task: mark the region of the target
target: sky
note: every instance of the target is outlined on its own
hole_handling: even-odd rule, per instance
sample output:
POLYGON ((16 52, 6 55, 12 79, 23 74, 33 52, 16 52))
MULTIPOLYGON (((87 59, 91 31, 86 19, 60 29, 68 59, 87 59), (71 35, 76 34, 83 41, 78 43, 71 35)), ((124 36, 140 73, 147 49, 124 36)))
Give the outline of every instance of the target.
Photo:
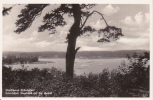
MULTIPOLYGON (((122 29, 122 33, 125 35, 119 39, 120 40, 109 42, 111 43, 100 43, 96 41, 99 39, 97 31, 91 34, 92 33, 86 33, 86 35, 82 36, 78 37, 76 47, 81 46, 80 51, 98 51, 131 50, 149 50, 150 36, 150 14, 149 5, 145 4, 99 4, 94 7, 89 11, 91 11, 95 10, 101 12, 109 25, 111 26, 115 26, 122 29), (89 34, 90 34, 90 36, 86 36, 89 34)), ((71 26, 73 23, 73 18, 71 18, 64 14, 64 18, 68 24, 63 27, 58 27, 56 28, 57 32, 58 33, 49 35, 50 31, 38 32, 38 27, 43 24, 42 19, 43 21, 43 16, 48 12, 58 7, 60 5, 51 5, 45 8, 42 13, 41 16, 36 19, 32 24, 30 28, 20 34, 18 34, 14 33, 15 29, 17 29, 15 23, 18 18, 17 17, 17 16, 24 7, 26 5, 16 5, 7 16, 3 16, 3 22, 2 46, 2 50, 5 51, 20 51, 24 52, 53 51, 63 51, 65 52, 67 47, 67 43, 65 43, 66 39, 65 39, 71 26)), ((95 13, 88 19, 86 24, 84 25, 89 25, 96 29, 105 28, 106 26, 104 22, 99 15, 95 13)), ((11 5, 2 5, 5 7, 9 7, 13 5, 11 5)))

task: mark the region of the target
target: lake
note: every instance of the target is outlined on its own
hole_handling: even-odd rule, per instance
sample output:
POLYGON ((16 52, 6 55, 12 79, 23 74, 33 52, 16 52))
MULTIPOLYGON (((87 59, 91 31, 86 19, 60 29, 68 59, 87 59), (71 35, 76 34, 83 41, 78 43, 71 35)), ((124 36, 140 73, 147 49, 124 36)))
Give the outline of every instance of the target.
MULTIPOLYGON (((124 61, 128 61, 127 60, 126 58, 110 58, 108 59, 75 59, 74 72, 76 75, 89 74, 90 72, 94 73, 98 73, 102 72, 103 69, 107 69, 112 70, 118 68, 118 67, 124 59, 124 61)), ((54 59, 56 58, 52 59, 46 59, 42 58, 44 59, 39 59, 39 62, 38 62, 31 64, 24 64, 24 67, 27 67, 28 70, 31 70, 33 68, 37 68, 41 69, 46 68, 50 68, 54 67, 63 71, 65 71, 65 59, 58 59, 60 58, 54 59)), ((11 69, 16 69, 21 68, 22 65, 20 64, 16 64, 18 65, 7 65, 5 66, 10 66, 13 68, 11 69)))

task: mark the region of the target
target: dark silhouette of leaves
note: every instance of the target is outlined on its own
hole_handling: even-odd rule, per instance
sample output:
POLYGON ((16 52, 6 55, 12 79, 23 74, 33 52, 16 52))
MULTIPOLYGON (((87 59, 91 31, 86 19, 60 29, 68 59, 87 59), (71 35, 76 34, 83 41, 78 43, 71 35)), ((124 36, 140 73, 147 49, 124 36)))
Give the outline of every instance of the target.
POLYGON ((85 26, 81 32, 80 36, 87 32, 91 32, 90 33, 97 31, 95 29, 90 26, 85 26))
POLYGON ((17 20, 16 25, 18 27, 16 31, 15 29, 15 32, 20 34, 20 33, 24 31, 29 27, 30 27, 32 23, 37 16, 41 15, 42 10, 49 4, 29 4, 27 5, 26 5, 24 9, 21 10, 21 14, 17 16, 20 18, 17 20))
POLYGON ((63 26, 67 24, 66 23, 64 20, 63 15, 68 13, 70 17, 71 15, 71 9, 70 8, 71 6, 64 4, 63 4, 58 8, 56 9, 51 11, 51 12, 46 14, 43 19, 44 24, 39 27, 39 32, 43 32, 45 30, 53 31, 54 33, 55 27, 59 26, 63 26))
POLYGON ((105 38, 102 38, 97 41, 98 42, 104 42, 102 43, 110 42, 110 40, 105 38))
POLYGON ((10 8, 3 7, 3 11, 2 12, 3 16, 5 16, 9 14, 8 12, 11 12, 9 11, 13 8, 12 7, 8 7, 10 8))
MULTIPOLYGON (((106 38, 104 40, 112 39, 115 40, 119 39, 119 37, 123 36, 121 28, 117 28, 114 26, 107 26, 106 28, 102 29, 101 28, 98 32, 100 37, 101 32, 102 34, 103 32, 103 38, 106 38)), ((104 39, 100 40, 97 42, 103 41, 103 40, 104 39)), ((109 42, 110 42, 110 41, 109 40, 109 42)))

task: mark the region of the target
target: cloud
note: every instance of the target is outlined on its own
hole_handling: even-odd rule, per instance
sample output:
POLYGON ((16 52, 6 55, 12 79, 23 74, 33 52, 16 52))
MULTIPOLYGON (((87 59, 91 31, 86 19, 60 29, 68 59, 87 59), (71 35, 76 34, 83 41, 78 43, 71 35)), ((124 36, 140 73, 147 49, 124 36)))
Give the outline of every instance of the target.
POLYGON ((136 23, 141 24, 143 20, 143 16, 142 12, 140 12, 135 15, 135 19, 136 23))
MULTIPOLYGON (((123 45, 128 46, 129 49, 148 49, 149 47, 149 39, 145 37, 144 39, 144 37, 134 38, 129 38, 123 37, 125 38, 120 38, 122 39, 118 40, 118 43, 123 45)), ((126 46, 126 48, 127 48, 127 47, 126 46)))
POLYGON ((101 29, 106 27, 106 25, 104 21, 102 20, 96 20, 98 21, 89 23, 89 25, 96 29, 96 30, 101 29))
POLYGON ((127 25, 133 25, 133 21, 131 16, 128 16, 123 20, 121 22, 127 25))
MULTIPOLYGON (((82 50, 120 50, 141 49, 149 49, 149 32, 148 28, 150 19, 150 14, 143 10, 144 9, 140 6, 141 9, 136 9, 137 13, 136 12, 133 16, 133 11, 127 9, 124 12, 125 7, 121 6, 120 7, 120 8, 114 5, 108 5, 104 7, 103 5, 99 5, 97 9, 96 10, 106 15, 103 16, 107 16, 106 19, 110 25, 119 26, 121 27, 123 31, 124 37, 123 37, 115 42, 109 43, 98 43, 97 40, 99 39, 98 35, 99 34, 95 32, 91 34, 92 33, 86 33, 91 35, 92 36, 78 37, 76 47, 81 46, 80 52, 82 50), (121 18, 124 18, 119 22, 121 23, 118 23, 121 18), (116 17, 109 15, 113 15, 114 13, 116 17), (122 11, 123 9, 124 13, 122 13, 121 9, 122 11)), ((16 8, 10 15, 3 18, 3 50, 22 51, 66 51, 67 43, 64 43, 66 35, 69 33, 69 29, 70 29, 73 23, 73 17, 71 18, 66 15, 64 15, 64 19, 67 21, 67 25, 63 27, 56 27, 57 31, 57 33, 55 34, 49 35, 49 31, 45 31, 41 33, 37 33, 37 29, 41 22, 43 15, 44 14, 46 14, 46 12, 42 12, 43 14, 33 23, 31 27, 24 32, 20 34, 17 34, 13 33, 14 29, 16 28, 14 23, 17 19, 16 15, 18 15, 20 9, 16 8), (11 15, 14 14, 13 16, 11 15)), ((98 20, 102 17, 97 14, 95 14, 87 21, 86 25, 89 25, 96 29, 105 28, 106 24, 102 21, 104 20, 98 20)), ((50 8, 46 8, 45 11, 47 11, 53 9, 51 6, 50 8)), ((131 6, 129 6, 127 4, 126 8, 131 6)))
POLYGON ((4 37, 3 35, 3 51, 28 51, 26 52, 31 51, 48 51, 52 50, 55 51, 66 50, 67 44, 62 41, 58 40, 49 41, 47 40, 43 40, 41 39, 36 41, 36 38, 34 37, 27 38, 23 37, 21 38, 20 36, 20 38, 9 35, 5 35, 4 37), (61 43, 58 42, 60 41, 61 43))
POLYGON ((31 38, 20 38, 14 37, 10 35, 7 35, 3 36, 3 50, 6 51, 18 51, 22 50, 20 51, 27 50, 28 50, 28 49, 33 47, 33 44, 29 41, 31 41, 31 38))
POLYGON ((102 8, 102 13, 108 16, 112 15, 112 14, 116 13, 121 9, 118 7, 114 7, 110 4, 108 5, 103 9, 102 8))
POLYGON ((52 43, 45 41, 39 41, 41 42, 33 43, 38 47, 43 48, 48 46, 52 43))
POLYGON ((97 51, 101 51, 103 49, 99 47, 94 47, 86 46, 82 46, 80 50, 83 51, 95 51, 93 50, 97 51))
POLYGON ((31 37, 37 37, 38 36, 38 32, 36 31, 34 31, 31 35, 31 37))
POLYGON ((144 25, 149 23, 150 19, 149 15, 150 17, 149 13, 145 13, 145 14, 141 12, 139 12, 136 14, 135 15, 132 19, 132 16, 127 16, 125 19, 121 20, 122 23, 129 26, 144 26, 144 25))
POLYGON ((37 40, 38 36, 38 32, 36 31, 35 31, 31 34, 30 33, 30 37, 27 38, 27 41, 29 41, 33 42, 37 40))
MULTIPOLYGON (((139 36, 138 37, 134 36, 136 37, 130 36, 132 37, 122 37, 118 40, 113 42, 107 43, 99 43, 97 42, 97 38, 91 37, 93 36, 87 38, 83 38, 79 39, 78 38, 77 47, 80 46, 81 46, 80 52, 81 51, 104 51, 109 50, 107 51, 112 50, 136 50, 138 49, 149 50, 149 33, 137 33, 135 34, 139 36)), ((135 35, 134 33, 133 35, 135 35)))

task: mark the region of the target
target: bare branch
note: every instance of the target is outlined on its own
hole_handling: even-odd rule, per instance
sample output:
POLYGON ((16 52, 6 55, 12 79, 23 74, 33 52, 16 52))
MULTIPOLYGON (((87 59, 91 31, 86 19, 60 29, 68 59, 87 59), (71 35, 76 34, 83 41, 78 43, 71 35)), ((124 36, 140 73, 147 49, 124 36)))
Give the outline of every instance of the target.
POLYGON ((106 26, 109 26, 103 16, 103 14, 97 11, 94 11, 90 13, 86 18, 83 24, 80 29, 81 30, 84 26, 88 19, 92 14, 96 12, 97 13, 100 15, 101 15, 102 18, 105 22, 106 26))

